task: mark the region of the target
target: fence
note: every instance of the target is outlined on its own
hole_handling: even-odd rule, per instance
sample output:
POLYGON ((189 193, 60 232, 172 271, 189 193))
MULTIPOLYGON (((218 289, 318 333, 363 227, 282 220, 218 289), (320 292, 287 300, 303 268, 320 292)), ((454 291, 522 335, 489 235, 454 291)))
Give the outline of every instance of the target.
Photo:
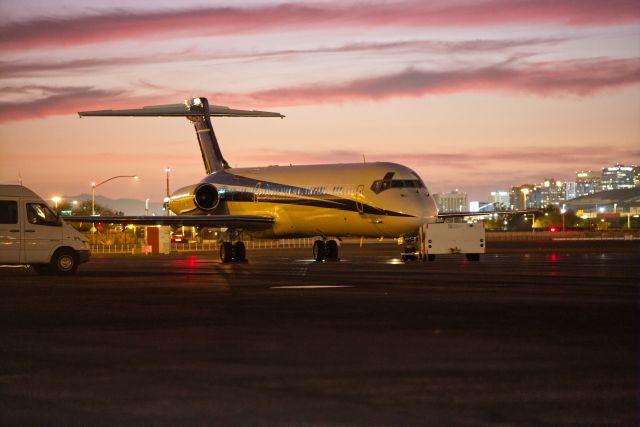
MULTIPOLYGON (((315 239, 303 238, 297 239, 288 239, 266 240, 254 240, 244 241, 245 247, 248 249, 263 249, 286 248, 297 248, 310 247, 315 239)), ((172 251, 181 252, 204 251, 217 251, 220 245, 215 241, 206 241, 204 242, 172 243, 171 248, 172 251)))
POLYGON ((95 245, 91 245, 91 252, 94 254, 123 254, 127 253, 131 254, 139 252, 139 247, 134 244, 114 244, 110 245, 102 244, 97 244, 95 245))
POLYGON ((581 240, 585 239, 602 240, 631 240, 640 238, 640 234, 636 231, 632 232, 626 231, 568 231, 564 232, 560 231, 556 232, 543 231, 529 232, 531 231, 518 232, 487 231, 486 236, 487 241, 529 241, 552 240, 581 240))
MULTIPOLYGON (((246 249, 265 249, 288 248, 298 248, 311 247, 315 239, 303 238, 297 239, 258 240, 244 241, 246 249)), ((110 245, 104 244, 91 245, 91 252, 94 254, 137 254, 142 253, 141 246, 133 244, 114 244, 110 245)), ((171 243, 171 252, 185 252, 216 251, 219 249, 219 243, 215 241, 206 241, 202 242, 171 243)))

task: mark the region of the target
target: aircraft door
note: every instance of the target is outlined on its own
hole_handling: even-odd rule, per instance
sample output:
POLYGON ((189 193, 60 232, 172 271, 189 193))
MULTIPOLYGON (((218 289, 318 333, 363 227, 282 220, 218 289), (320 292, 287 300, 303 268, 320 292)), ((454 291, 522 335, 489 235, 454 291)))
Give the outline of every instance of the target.
POLYGON ((262 188, 262 184, 263 183, 259 182, 255 185, 254 190, 253 199, 255 203, 258 203, 259 201, 259 193, 261 192, 262 188))
POLYGON ((356 194, 356 207, 358 211, 359 214, 363 214, 363 205, 364 193, 363 195, 364 189, 364 185, 360 185, 357 187, 356 194))

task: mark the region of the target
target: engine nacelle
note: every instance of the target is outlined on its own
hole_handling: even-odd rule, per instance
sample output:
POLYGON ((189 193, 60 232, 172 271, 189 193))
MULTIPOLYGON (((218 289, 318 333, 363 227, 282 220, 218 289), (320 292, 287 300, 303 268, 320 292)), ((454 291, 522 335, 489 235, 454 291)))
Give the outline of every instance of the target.
POLYGON ((211 184, 201 183, 182 188, 176 191, 170 198, 168 204, 168 208, 177 215, 199 212, 209 212, 217 208, 220 202, 220 198, 217 188, 211 184))

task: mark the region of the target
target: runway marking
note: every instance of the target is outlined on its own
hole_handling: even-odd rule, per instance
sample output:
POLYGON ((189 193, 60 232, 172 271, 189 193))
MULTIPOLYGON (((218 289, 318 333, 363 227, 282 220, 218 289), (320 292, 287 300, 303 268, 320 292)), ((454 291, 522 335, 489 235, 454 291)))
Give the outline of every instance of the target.
POLYGON ((318 289, 339 288, 352 288, 355 286, 349 285, 291 285, 287 286, 271 286, 270 289, 318 289))

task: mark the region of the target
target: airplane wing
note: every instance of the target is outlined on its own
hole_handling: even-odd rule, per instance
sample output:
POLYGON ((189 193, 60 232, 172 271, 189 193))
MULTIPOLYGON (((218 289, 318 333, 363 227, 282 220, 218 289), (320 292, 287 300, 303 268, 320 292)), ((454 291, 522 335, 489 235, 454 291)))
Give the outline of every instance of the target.
POLYGON ((236 228, 246 230, 256 230, 269 228, 274 224, 275 220, 273 217, 248 215, 197 215, 189 216, 186 215, 182 216, 63 216, 63 221, 72 222, 107 223, 145 225, 196 226, 218 228, 236 228))
MULTIPOLYGON (((160 117, 173 117, 204 116, 206 108, 200 98, 196 98, 185 101, 183 104, 174 104, 147 106, 137 109, 107 110, 86 111, 78 112, 80 117, 91 116, 137 116, 160 117)), ((284 118, 285 116, 279 113, 253 110, 245 110, 233 109, 223 106, 207 105, 209 112, 209 116, 228 117, 277 117, 284 118)))

